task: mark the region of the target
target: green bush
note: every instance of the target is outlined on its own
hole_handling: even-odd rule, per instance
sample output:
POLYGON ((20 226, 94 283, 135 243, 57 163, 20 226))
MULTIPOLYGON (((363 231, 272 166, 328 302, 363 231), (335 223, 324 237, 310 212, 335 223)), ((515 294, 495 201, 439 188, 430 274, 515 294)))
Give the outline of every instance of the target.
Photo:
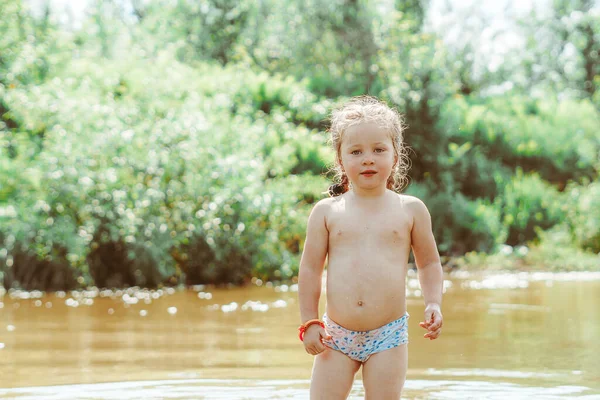
MULTIPOLYGON (((426 12, 422 2, 377 5, 366 2, 265 1, 261 2, 135 2, 133 14, 110 2, 93 2, 80 29, 70 30, 54 23, 53 13, 34 17, 19 0, 0 0, 3 16, 0 27, 0 277, 6 287, 53 289, 92 284, 103 286, 152 286, 181 283, 247 283, 251 278, 286 279, 295 276, 308 213, 327 188, 326 172, 334 157, 326 141, 327 114, 349 96, 368 93, 381 97, 405 115, 408 126, 404 136, 411 150, 413 184, 406 191, 423 199, 430 208, 436 237, 443 255, 478 254, 483 251, 500 256, 506 243, 548 250, 568 236, 568 249, 556 256, 581 255, 582 259, 599 250, 598 183, 598 165, 600 113, 592 103, 598 96, 587 90, 579 100, 539 82, 532 85, 548 91, 533 98, 524 87, 496 96, 492 86, 515 77, 489 71, 474 79, 468 53, 455 59, 439 37, 423 28, 426 12)), ((529 259, 542 260, 541 252, 530 252, 529 259)))
POLYGON ((500 180, 497 185, 503 188, 502 194, 496 199, 495 204, 501 214, 502 222, 509 232, 505 243, 509 245, 523 244, 536 239, 538 230, 546 230, 561 222, 565 217, 565 211, 563 207, 563 196, 553 187, 543 180, 536 174, 525 175, 521 170, 517 170, 517 174, 508 181, 500 180))
POLYGON ((539 240, 528 247, 524 246, 513 247, 509 246, 500 246, 497 251, 492 253, 470 252, 456 259, 456 266, 461 267, 491 270, 538 270, 546 272, 573 271, 597 271, 600 264, 600 255, 580 249, 575 242, 566 224, 560 224, 546 231, 539 231, 539 240))
POLYGON ((568 224, 575 243, 580 247, 589 251, 600 254, 600 183, 595 182, 588 185, 582 186, 571 185, 568 190, 566 212, 568 224))
POLYGON ((594 177, 596 172, 594 167, 600 147, 600 139, 597 135, 597 128, 600 124, 600 113, 587 101, 557 101, 528 99, 513 95, 488 98, 463 97, 459 96, 448 101, 443 105, 438 126, 444 131, 450 140, 458 144, 471 143, 473 147, 480 146, 487 158, 497 160, 514 170, 517 166, 525 171, 536 171, 544 179, 564 186, 568 181, 594 177))
POLYGON ((524 258, 524 262, 533 266, 538 266, 544 269, 553 271, 586 270, 598 271, 600 267, 600 255, 581 248, 570 232, 566 224, 561 224, 547 230, 539 232, 539 242, 533 246, 524 258))
POLYGON ((503 243, 506 236, 506 229, 501 222, 500 213, 496 207, 488 201, 482 199, 470 200, 460 193, 448 192, 437 192, 430 186, 417 183, 413 183, 407 188, 406 193, 417 197, 423 200, 427 206, 431 215, 434 235, 441 253, 447 255, 457 255, 472 251, 488 252, 494 250, 498 244, 503 243))
MULTIPOLYGON (((214 81, 195 80, 196 72, 188 67, 165 62, 154 64, 153 75, 138 73, 144 64, 126 63, 104 64, 103 69, 83 62, 73 64, 73 71, 64 72, 71 78, 51 80, 32 92, 24 88, 12 91, 7 97, 16 114, 22 116, 24 126, 44 119, 48 126, 43 148, 38 155, 10 160, 2 172, 2 178, 13 183, 9 175, 17 168, 24 171, 3 195, 9 205, 18 189, 20 198, 14 212, 0 219, 0 230, 11 240, 4 243, 5 252, 13 257, 21 246, 34 250, 39 260, 58 261, 54 247, 64 248, 64 257, 86 284, 155 286, 162 283, 183 280, 189 283, 244 283, 255 273, 265 277, 291 277, 294 270, 293 261, 300 249, 298 233, 281 222, 307 194, 305 182, 295 192, 286 186, 294 177, 284 177, 292 169, 302 173, 301 161, 295 162, 269 178, 270 170, 286 157, 275 154, 263 155, 267 147, 265 131, 272 132, 268 118, 254 120, 253 103, 237 104, 237 114, 231 115, 231 100, 226 93, 203 97, 194 93, 210 93, 214 88, 214 81), (149 86, 143 84, 149 80, 158 84, 149 86), (190 88, 190 82, 197 82, 198 88, 190 88), (88 75, 97 75, 99 79, 89 80, 88 75), (122 86, 117 97, 113 89, 122 86)), ((305 163, 315 162, 322 146, 322 138, 311 144, 300 139, 312 137, 310 132, 291 123, 285 127, 290 131, 296 128, 298 139, 289 134, 278 140, 290 139, 298 148, 290 147, 305 163)), ((270 117, 275 121, 284 117, 278 112, 270 117)), ((230 71, 226 70, 220 79, 228 80, 230 71)), ((303 169, 320 169, 312 165, 303 169)))

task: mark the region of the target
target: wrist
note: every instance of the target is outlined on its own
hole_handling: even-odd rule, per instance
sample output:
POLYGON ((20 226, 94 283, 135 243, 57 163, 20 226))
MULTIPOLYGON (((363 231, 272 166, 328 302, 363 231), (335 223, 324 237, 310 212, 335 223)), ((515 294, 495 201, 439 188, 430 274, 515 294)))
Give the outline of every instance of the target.
POLYGON ((299 338, 302 342, 303 341, 305 332, 313 325, 318 325, 323 328, 324 328, 324 324, 321 320, 317 319, 312 319, 308 321, 307 321, 299 326, 298 328, 299 334, 299 338))

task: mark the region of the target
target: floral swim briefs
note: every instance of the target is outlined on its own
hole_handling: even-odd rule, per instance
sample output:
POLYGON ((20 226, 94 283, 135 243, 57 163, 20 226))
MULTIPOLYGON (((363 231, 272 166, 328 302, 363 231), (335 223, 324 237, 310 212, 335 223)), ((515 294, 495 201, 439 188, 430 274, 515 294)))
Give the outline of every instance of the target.
POLYGON ((408 320, 409 316, 407 312, 405 315, 398 319, 378 328, 368 331, 355 331, 349 330, 339 325, 332 320, 324 313, 323 319, 327 333, 332 337, 330 340, 323 340, 323 344, 346 355, 352 359, 361 362, 365 362, 373 354, 408 343, 408 320))

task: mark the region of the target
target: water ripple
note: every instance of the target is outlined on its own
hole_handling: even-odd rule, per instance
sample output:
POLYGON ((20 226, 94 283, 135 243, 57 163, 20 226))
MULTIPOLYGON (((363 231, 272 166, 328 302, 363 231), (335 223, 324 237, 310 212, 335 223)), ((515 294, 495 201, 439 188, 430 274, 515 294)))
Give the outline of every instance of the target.
MULTIPOLYGON (((117 399, 121 400, 148 399, 225 399, 229 400, 256 399, 307 399, 309 382, 305 380, 230 380, 208 379, 183 379, 176 380, 106 383, 7 389, 0 389, 0 399, 15 398, 22 400, 44 399, 51 400, 70 400, 74 398, 82 400, 106 400, 117 399)), ((582 386, 570 386, 566 385, 550 387, 527 386, 519 384, 478 381, 438 380, 407 380, 403 398, 413 399, 425 397, 429 399, 494 399, 529 400, 533 397, 547 399, 578 398, 592 400, 600 400, 600 394, 591 392, 589 388, 582 386)), ((360 399, 364 394, 361 381, 356 381, 349 399, 360 399)))

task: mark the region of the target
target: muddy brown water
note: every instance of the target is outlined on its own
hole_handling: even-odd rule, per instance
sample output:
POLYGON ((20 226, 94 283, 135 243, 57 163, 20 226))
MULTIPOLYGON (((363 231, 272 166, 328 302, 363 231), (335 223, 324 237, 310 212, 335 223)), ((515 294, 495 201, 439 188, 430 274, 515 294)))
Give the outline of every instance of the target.
MULTIPOLYGON (((296 331, 299 320, 296 285, 253 285, 245 288, 222 289, 199 287, 182 289, 105 291, 93 290, 52 294, 15 291, 0 293, 0 399, 307 399, 312 358, 304 352, 296 331)), ((409 347, 409 370, 403 399, 546 399, 573 398, 600 399, 600 273, 470 274, 446 276, 443 310, 445 321, 442 337, 436 341, 424 340, 418 322, 422 319, 423 307, 416 277, 411 275, 407 280, 410 342, 409 347)), ((359 372, 350 399, 360 399, 364 395, 359 372)))

